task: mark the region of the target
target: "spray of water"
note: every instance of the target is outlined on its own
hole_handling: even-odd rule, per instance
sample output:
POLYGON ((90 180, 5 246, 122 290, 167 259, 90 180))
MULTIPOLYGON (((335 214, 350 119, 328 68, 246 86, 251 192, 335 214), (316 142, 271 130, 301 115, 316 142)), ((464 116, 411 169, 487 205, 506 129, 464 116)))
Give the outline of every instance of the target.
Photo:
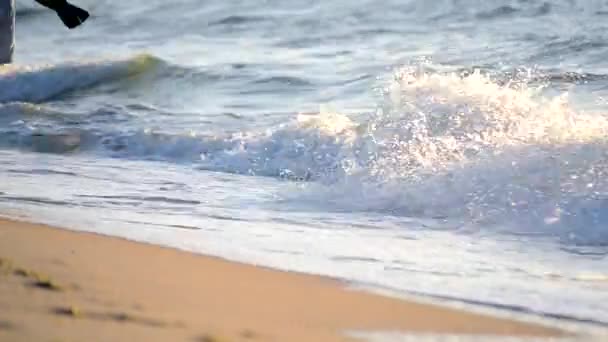
MULTIPOLYGON (((340 177, 319 176, 330 187, 315 187, 315 194, 343 209, 383 211, 403 215, 447 218, 460 227, 464 225, 492 225, 524 233, 555 235, 572 243, 595 244, 608 244, 608 209, 606 200, 608 163, 607 143, 608 121, 604 116, 575 112, 568 103, 567 94, 547 99, 541 95, 542 86, 533 86, 521 81, 514 83, 499 81, 476 71, 467 75, 428 73, 418 68, 407 68, 397 72, 384 92, 385 100, 381 110, 365 124, 353 129, 358 132, 353 139, 351 128, 340 136, 352 136, 342 141, 341 150, 338 157, 340 177)), ((334 119, 326 116, 320 121, 334 119)))

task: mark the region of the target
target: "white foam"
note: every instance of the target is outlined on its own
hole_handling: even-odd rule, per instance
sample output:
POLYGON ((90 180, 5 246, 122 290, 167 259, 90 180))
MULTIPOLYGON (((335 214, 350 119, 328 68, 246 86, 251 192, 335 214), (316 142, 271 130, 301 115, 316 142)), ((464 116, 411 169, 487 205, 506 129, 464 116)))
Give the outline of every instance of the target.
POLYGON ((365 124, 365 130, 359 127, 356 139, 342 139, 340 158, 335 163, 343 166, 343 177, 332 181, 332 187, 312 187, 311 196, 325 199, 342 209, 382 211, 419 217, 446 217, 462 224, 506 224, 520 232, 533 231, 554 234, 583 243, 608 244, 604 203, 608 185, 603 176, 608 170, 606 154, 608 121, 605 117, 576 112, 568 105, 566 95, 552 98, 541 98, 538 90, 521 84, 514 88, 509 84, 502 85, 477 72, 467 76, 418 73, 408 68, 397 73, 396 78, 386 90, 387 100, 382 111, 365 124))

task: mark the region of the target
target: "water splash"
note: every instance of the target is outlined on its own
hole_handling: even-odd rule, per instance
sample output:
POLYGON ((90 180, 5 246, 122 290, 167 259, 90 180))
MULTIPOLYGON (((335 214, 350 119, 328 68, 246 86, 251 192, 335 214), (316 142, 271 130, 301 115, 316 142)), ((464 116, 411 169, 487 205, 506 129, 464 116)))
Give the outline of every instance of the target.
POLYGON ((570 244, 603 246, 608 244, 607 216, 608 186, 605 176, 608 172, 608 119, 604 116, 575 111, 569 104, 567 94, 554 97, 543 96, 535 75, 529 75, 533 83, 527 83, 520 75, 512 82, 476 71, 465 74, 430 72, 423 67, 408 67, 396 72, 383 91, 384 99, 378 111, 367 119, 358 122, 338 113, 323 111, 317 114, 301 114, 293 121, 266 130, 234 133, 188 132, 182 135, 143 129, 110 130, 80 127, 76 130, 52 131, 40 134, 40 127, 31 127, 24 123, 10 126, 11 139, 3 139, 2 143, 50 153, 98 152, 121 158, 140 158, 192 164, 200 169, 242 174, 310 181, 307 191, 289 195, 331 205, 337 210, 386 212, 395 215, 445 219, 456 229, 484 226, 504 230, 510 233, 555 236, 570 244), (56 146, 52 150, 39 147, 56 146))
POLYGON ((365 132, 359 135, 352 147, 353 155, 349 159, 351 167, 345 170, 345 177, 328 189, 323 189, 326 198, 340 208, 381 211, 405 215, 448 218, 457 227, 472 225, 493 225, 515 229, 520 233, 539 233, 558 236, 569 242, 585 244, 606 244, 608 240, 606 209, 608 185, 604 176, 608 170, 607 139, 608 121, 605 117, 576 112, 568 105, 567 94, 551 98, 542 98, 541 87, 533 87, 521 82, 502 84, 478 72, 467 75, 427 73, 419 69, 407 68, 396 73, 395 78, 385 90, 386 101, 381 111, 367 123, 365 132))

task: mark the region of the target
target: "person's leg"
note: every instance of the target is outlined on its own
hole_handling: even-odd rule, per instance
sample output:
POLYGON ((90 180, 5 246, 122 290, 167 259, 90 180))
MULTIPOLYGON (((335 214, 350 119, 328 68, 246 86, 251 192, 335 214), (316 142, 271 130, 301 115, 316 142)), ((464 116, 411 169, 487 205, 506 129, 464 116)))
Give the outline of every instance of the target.
POLYGON ((14 46, 15 11, 15 0, 0 0, 0 64, 5 64, 13 62, 12 61, 14 46))

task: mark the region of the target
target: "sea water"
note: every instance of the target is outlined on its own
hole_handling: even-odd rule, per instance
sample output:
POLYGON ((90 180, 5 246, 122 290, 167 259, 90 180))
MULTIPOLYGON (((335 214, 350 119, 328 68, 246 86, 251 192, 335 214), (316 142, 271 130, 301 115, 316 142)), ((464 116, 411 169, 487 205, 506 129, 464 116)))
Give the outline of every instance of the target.
POLYGON ((608 320, 608 2, 591 0, 513 1, 506 0, 376 1, 160 1, 156 0, 120 2, 83 0, 76 2, 94 15, 79 29, 67 31, 53 13, 27 1, 18 1, 16 64, 0 67, 0 211, 3 215, 127 238, 282 269, 331 276, 370 290, 405 296, 412 294, 606 328, 608 320))

